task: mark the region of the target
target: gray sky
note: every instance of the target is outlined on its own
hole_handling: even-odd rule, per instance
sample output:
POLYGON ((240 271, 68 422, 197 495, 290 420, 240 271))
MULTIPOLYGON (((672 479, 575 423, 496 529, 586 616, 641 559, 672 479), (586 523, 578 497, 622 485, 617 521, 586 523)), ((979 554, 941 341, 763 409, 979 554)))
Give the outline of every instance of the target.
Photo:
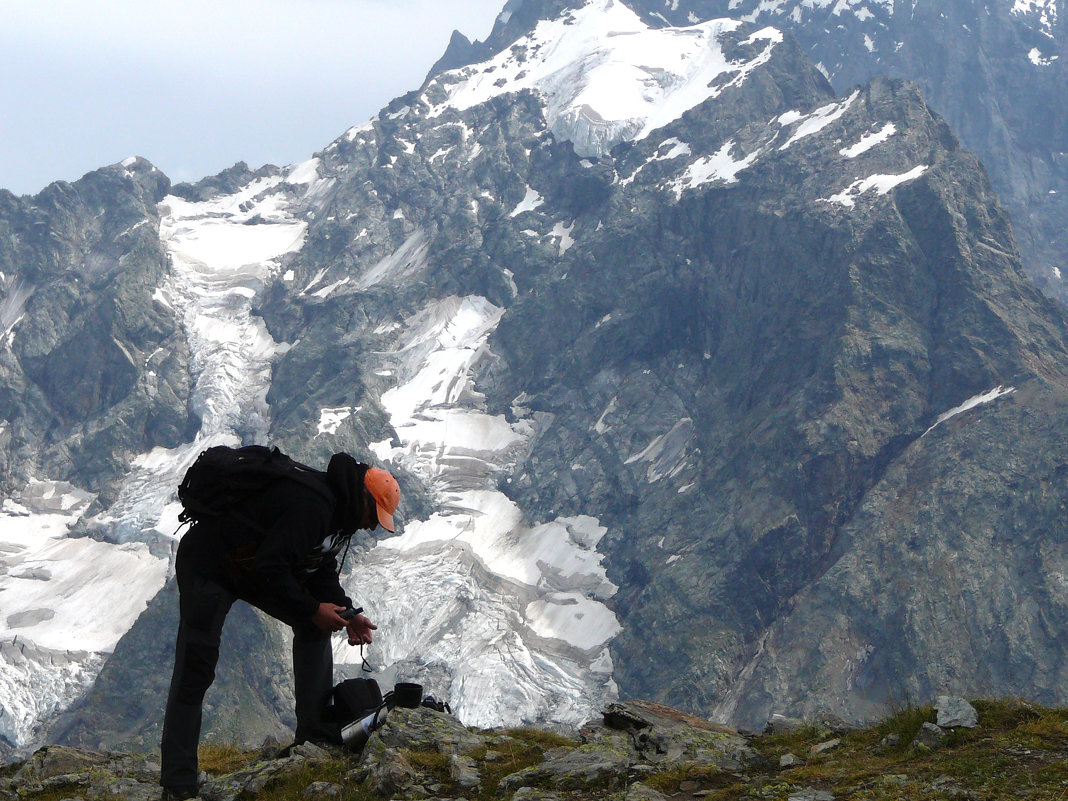
POLYGON ((0 0, 0 187, 21 194, 34 194, 53 180, 73 180, 94 169, 136 154, 150 160, 174 181, 196 180, 243 160, 254 168, 265 163, 288 164, 305 160, 353 125, 365 122, 392 98, 418 86, 456 28, 472 39, 485 39, 505 0, 0 0))

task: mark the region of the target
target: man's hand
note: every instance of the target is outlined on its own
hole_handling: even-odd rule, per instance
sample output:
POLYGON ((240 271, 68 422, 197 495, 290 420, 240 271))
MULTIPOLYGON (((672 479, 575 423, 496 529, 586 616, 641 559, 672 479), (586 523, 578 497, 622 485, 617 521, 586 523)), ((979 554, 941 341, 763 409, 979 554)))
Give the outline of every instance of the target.
POLYGON ((344 611, 346 607, 326 602, 321 602, 318 609, 313 615, 312 621, 315 626, 321 630, 325 631, 336 632, 346 628, 347 624, 345 620, 340 617, 338 613, 344 611))
POLYGON ((348 641, 350 645, 365 644, 370 644, 372 641, 371 631, 378 629, 368 618, 361 614, 358 614, 347 621, 348 641))

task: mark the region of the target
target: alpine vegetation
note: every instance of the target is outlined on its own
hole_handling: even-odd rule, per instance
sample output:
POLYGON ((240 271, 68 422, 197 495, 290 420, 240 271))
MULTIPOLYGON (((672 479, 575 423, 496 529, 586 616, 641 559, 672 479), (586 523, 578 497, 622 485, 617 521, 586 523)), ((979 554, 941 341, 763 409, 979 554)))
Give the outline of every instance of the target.
MULTIPOLYGON (((298 165, 250 170, 244 163, 195 184, 174 185, 143 159, 131 159, 29 197, 0 194, 0 749, 24 750, 43 740, 87 747, 155 747, 173 650, 178 481, 204 448, 266 443, 320 469, 338 451, 387 467, 404 489, 395 532, 357 533, 340 580, 379 628, 364 656, 382 682, 419 681, 470 726, 580 725, 620 698, 644 697, 753 731, 775 716, 872 722, 908 700, 981 693, 1065 702, 1066 549, 1068 333, 1064 312, 1025 275, 1011 224, 983 168, 909 80, 881 77, 836 91, 796 38, 767 22, 802 22, 827 4, 800 3, 797 16, 753 10, 711 18, 699 2, 510 0, 485 44, 457 38, 424 83, 298 165)), ((254 747, 293 728, 286 631, 247 610, 236 612, 204 711, 206 734, 254 747)), ((337 640, 333 659, 341 676, 361 673, 361 653, 337 640)))

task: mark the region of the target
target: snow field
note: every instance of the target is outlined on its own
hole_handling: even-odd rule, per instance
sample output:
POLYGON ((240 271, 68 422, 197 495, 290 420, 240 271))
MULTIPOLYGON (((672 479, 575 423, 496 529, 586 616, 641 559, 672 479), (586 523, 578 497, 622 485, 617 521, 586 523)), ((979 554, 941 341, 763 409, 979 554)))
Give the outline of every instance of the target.
POLYGON ((2 586, 3 610, 0 614, 0 641, 23 637, 46 649, 110 653, 117 641, 129 628, 164 581, 167 563, 152 556, 144 543, 110 544, 87 538, 68 538, 66 529, 79 517, 80 509, 73 514, 0 514, 0 563, 5 569, 2 586))
MULTIPOLYGON (((381 397, 401 444, 377 443, 372 447, 381 460, 399 462, 425 480, 435 495, 437 511, 425 520, 409 521, 400 535, 381 541, 354 570, 352 591, 377 615, 381 633, 372 652, 393 671, 437 662, 449 667, 450 683, 444 690, 458 715, 470 725, 495 725, 541 721, 584 722, 616 693, 606 646, 620 629, 616 617, 603 603, 617 588, 608 580, 595 547, 607 531, 592 517, 559 518, 545 523, 528 523, 517 505, 496 487, 514 469, 534 430, 531 421, 487 414, 473 382, 479 364, 488 354, 487 340, 504 312, 482 297, 451 298, 434 302, 407 321, 395 349, 380 356, 399 383, 381 397)), ((353 660, 342 647, 337 657, 353 660)))
POLYGON ((93 683, 107 653, 111 652, 164 581, 167 564, 151 555, 146 544, 113 545, 87 538, 69 539, 68 527, 77 521, 93 496, 66 487, 57 492, 53 482, 34 482, 33 490, 48 489, 36 494, 41 503, 32 509, 7 499, 0 510, 0 684, 0 737, 17 746, 30 743, 39 720, 65 707, 93 683))
POLYGON ((463 111, 501 94, 530 89, 544 97, 546 121, 557 138, 572 141, 579 156, 600 156, 625 139, 641 139, 722 91, 724 86, 743 81, 750 71, 767 60, 783 36, 771 28, 753 34, 746 43, 765 44, 761 52, 748 61, 730 61, 723 52, 719 37, 740 27, 737 20, 716 20, 682 28, 648 28, 633 11, 615 0, 592 0, 565 19, 540 22, 531 34, 488 61, 438 77, 448 96, 446 103, 431 110, 432 117, 450 106, 463 111), (734 76, 728 81, 717 80, 724 74, 734 76))

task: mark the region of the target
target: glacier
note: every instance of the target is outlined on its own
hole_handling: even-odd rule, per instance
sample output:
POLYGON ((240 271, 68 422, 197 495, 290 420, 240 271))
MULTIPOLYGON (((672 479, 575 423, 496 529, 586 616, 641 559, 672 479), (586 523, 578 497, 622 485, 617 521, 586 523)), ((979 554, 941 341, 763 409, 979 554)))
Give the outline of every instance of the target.
MULTIPOLYGON (((352 589, 380 626, 381 634, 369 653, 393 676, 421 681, 427 665, 439 665, 436 692, 448 698, 456 714, 468 725, 551 723, 581 725, 617 696, 607 644, 621 627, 604 602, 617 590, 607 578, 595 546, 606 531, 593 516, 559 518, 539 524, 531 523, 497 485, 510 479, 535 430, 536 422, 523 416, 514 421, 484 411, 474 380, 479 364, 489 357, 487 341, 504 311, 478 296, 434 301, 406 322, 393 351, 379 354, 381 365, 399 381, 381 397, 401 444, 378 442, 371 447, 383 462, 398 462, 422 478, 435 494, 438 510, 427 520, 410 521, 400 535, 380 542, 354 570, 352 589)), ((343 643, 334 653, 339 662, 353 659, 343 643)))

